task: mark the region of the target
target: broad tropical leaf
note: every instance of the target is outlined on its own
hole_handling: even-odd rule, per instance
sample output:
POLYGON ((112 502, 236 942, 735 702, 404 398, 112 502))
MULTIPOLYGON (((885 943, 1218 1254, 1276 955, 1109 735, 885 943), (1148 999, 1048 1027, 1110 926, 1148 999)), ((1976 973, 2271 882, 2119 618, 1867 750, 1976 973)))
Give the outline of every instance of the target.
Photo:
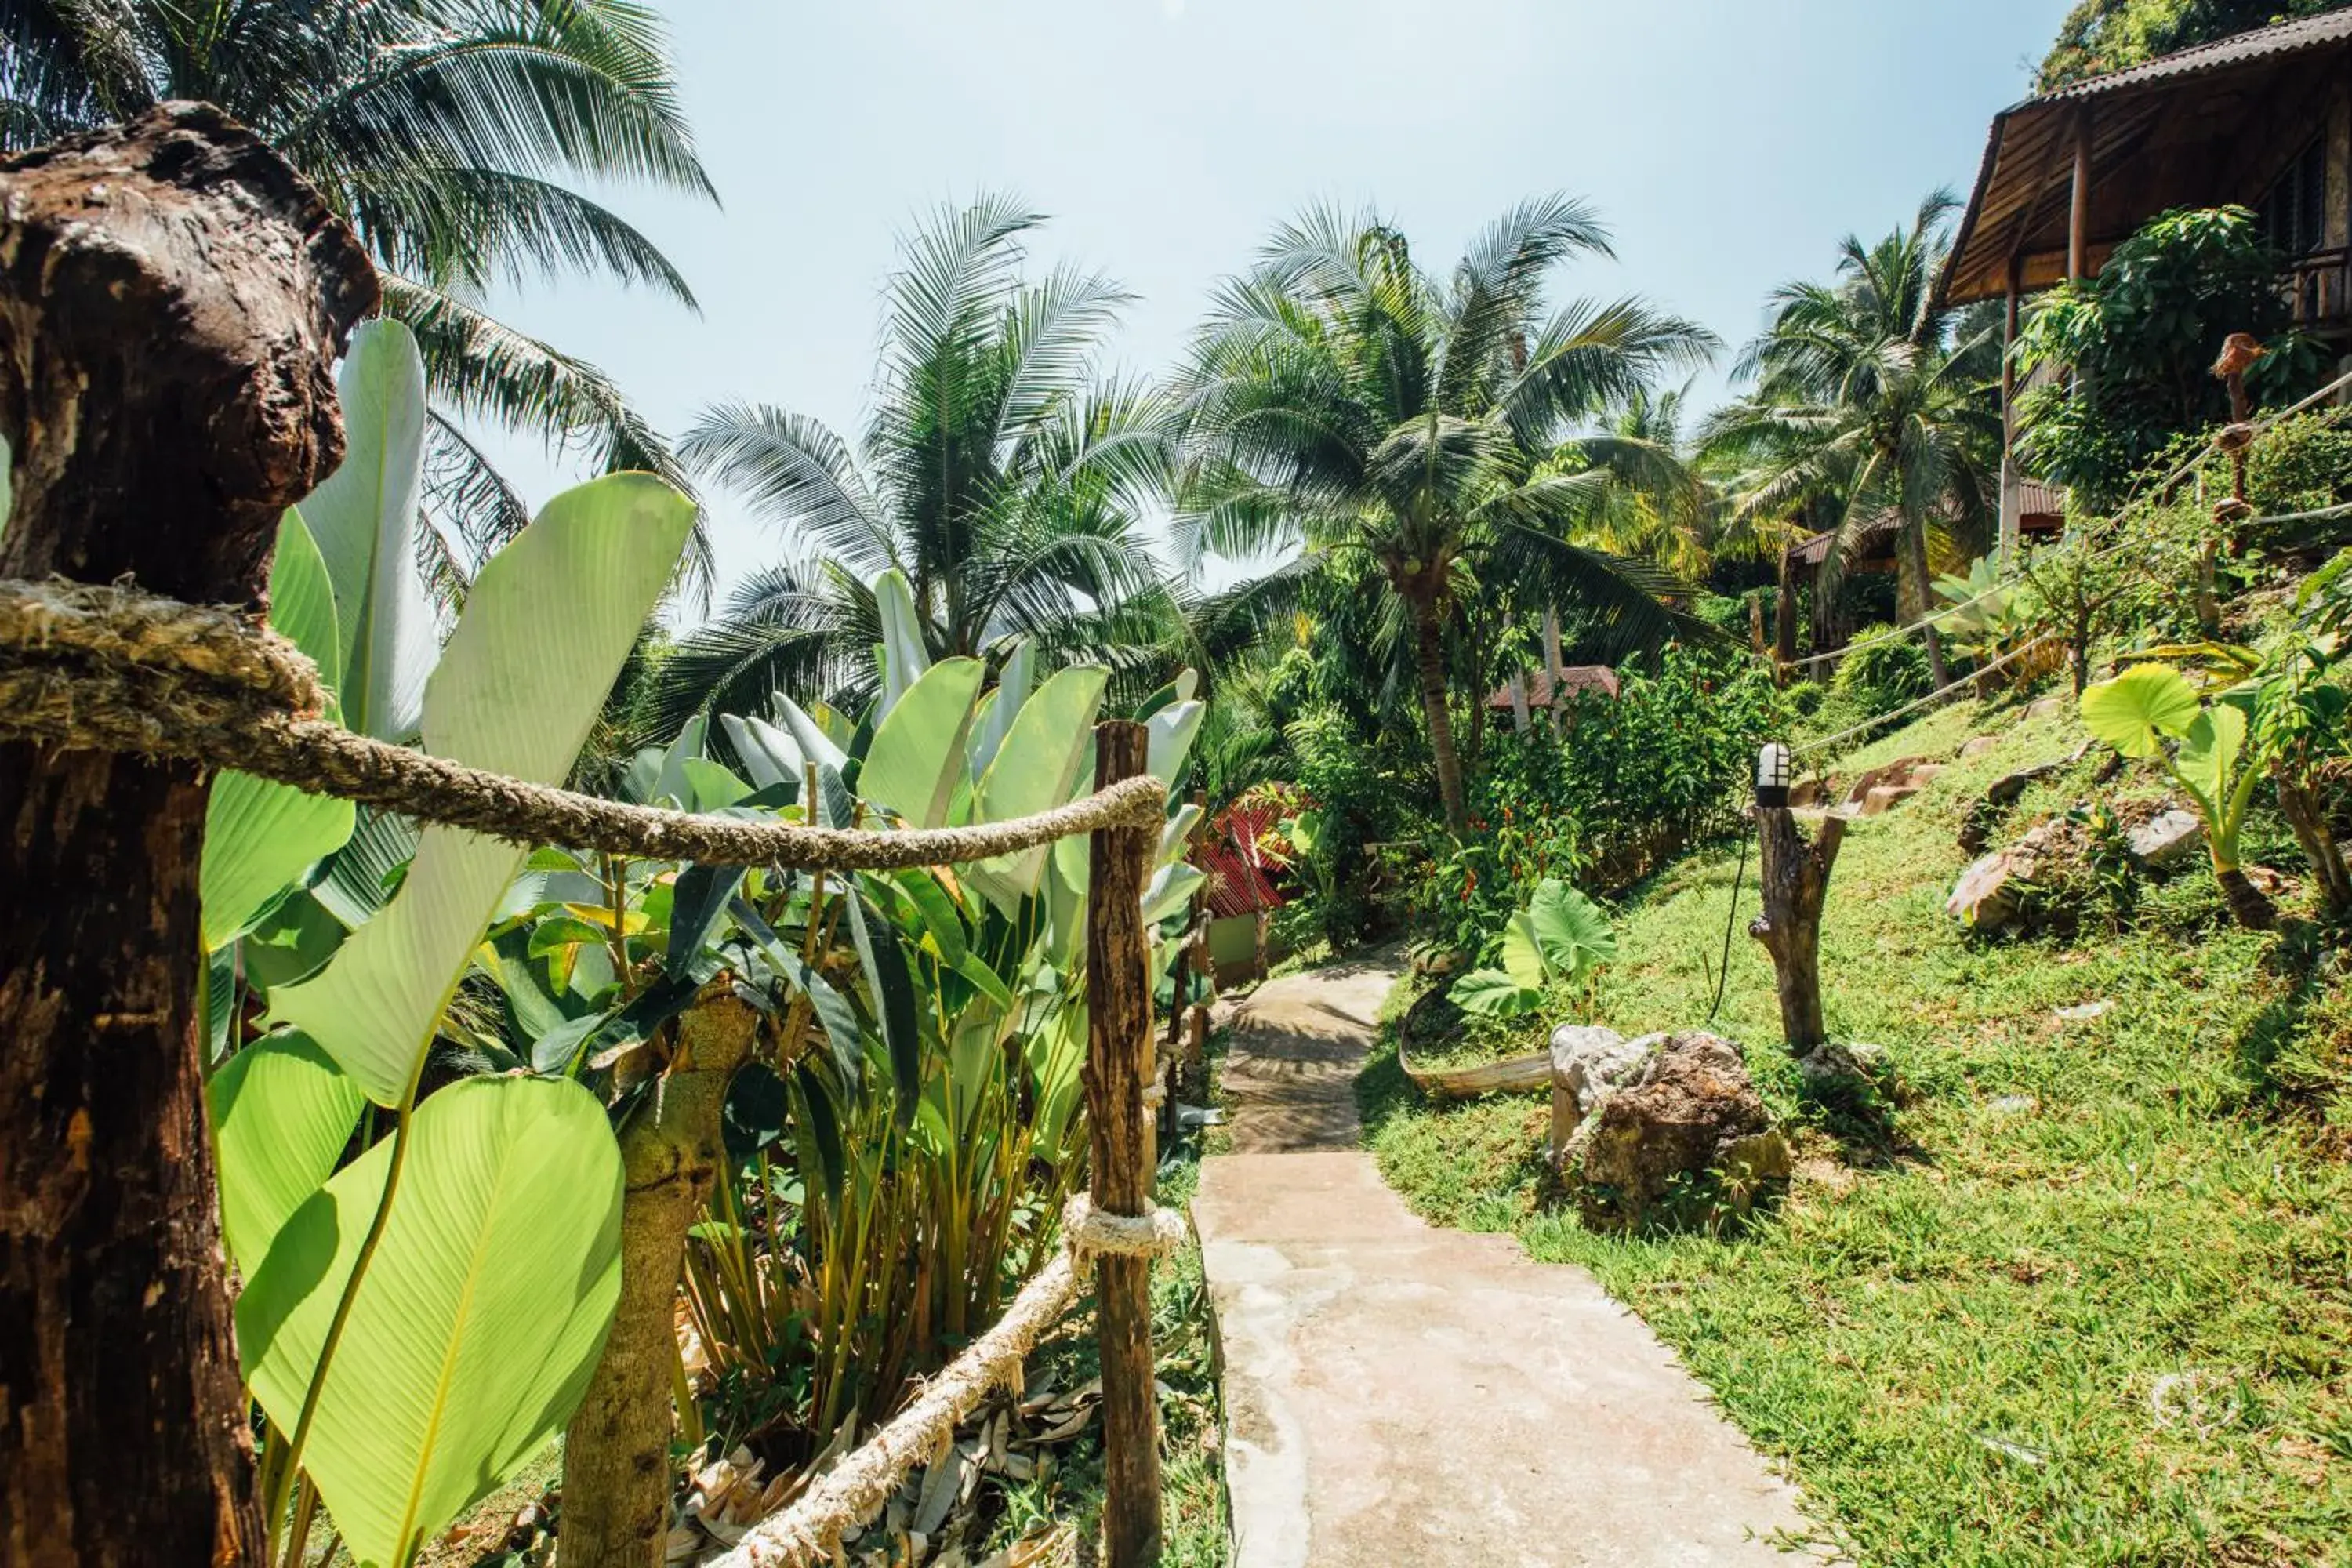
POLYGON ((2206 798, 2217 811, 2225 811, 2235 783, 2235 777, 2248 727, 2246 713, 2231 703, 2219 703, 2200 710, 2189 724, 2176 759, 2176 770, 2182 780, 2206 798))
MULTIPOLYGON (((1062 669, 1042 685, 1016 712, 992 763, 975 791, 974 821, 993 822, 1032 815, 1067 802, 1092 754, 1094 721, 1108 676, 1099 668, 1080 667, 1062 669)), ((968 868, 967 878, 1009 914, 1016 912, 1020 900, 1036 890, 1048 849, 1043 847, 978 863, 968 868)))
POLYGON ((1527 910, 1532 936, 1551 972, 1572 982, 1580 982, 1596 966, 1616 958, 1616 942, 1607 917, 1590 898, 1554 878, 1540 880, 1527 910))
POLYGON ((858 793, 873 803, 887 807, 917 827, 932 828, 945 825, 957 784, 966 778, 968 736, 984 669, 978 659, 953 657, 929 668, 908 686, 879 723, 858 777, 858 793))
MULTIPOLYGON (((670 579, 695 518, 693 503, 651 476, 622 474, 599 479, 559 497, 481 572, 425 694, 425 742, 430 752, 522 779, 555 784, 566 776, 640 627, 670 579)), ((320 976, 273 995, 273 1017, 307 1029, 379 1105, 398 1106, 409 1091, 438 1021, 488 920, 526 858, 524 850, 494 839, 438 826, 426 828, 415 865, 389 906, 356 931, 320 976)))
POLYGON ((339 663, 344 722, 361 733, 404 743, 419 731, 425 682, 435 664, 434 614, 415 566, 425 429, 425 370, 415 338, 401 322, 380 319, 356 329, 338 381, 348 437, 344 461, 300 504, 332 582, 341 652, 339 663))
POLYGON ((1541 994, 1538 988, 1519 983, 1512 974, 1491 969, 1468 972, 1456 980, 1446 995, 1463 1012, 1483 1017, 1511 1017, 1531 1011, 1539 1002, 1541 994))
MULTIPOLYGON (((352 803, 231 771, 216 775, 208 796, 200 880, 204 942, 210 952, 249 928, 283 889, 313 863, 341 848, 352 836, 356 819, 352 803)), ((331 694, 340 682, 341 653, 333 591, 321 554, 299 513, 290 508, 280 521, 270 581, 270 625, 314 661, 331 694)), ((331 698, 324 717, 340 722, 341 709, 331 698)))
POLYGON ((2081 718, 2087 731, 2127 758, 2143 759, 2158 752, 2162 736, 2184 737, 2198 716, 2200 708, 2195 692, 2179 671, 2162 665, 2142 663, 2110 680, 2089 686, 2081 698, 2081 718))
MULTIPOLYGON (((578 1084, 556 1079, 482 1077, 435 1093, 414 1112, 399 1186, 323 1382, 302 1460, 355 1558, 370 1567, 407 1563, 420 1542, 505 1480, 562 1426, 582 1396, 607 1332, 618 1290, 622 1165, 603 1107, 578 1084)), ((331 1319, 383 1194, 394 1143, 382 1140, 294 1212, 236 1306, 238 1337, 252 1394, 281 1431, 297 1426, 331 1319)))
POLYGON ((257 1276, 281 1226, 329 1178, 358 1123, 366 1097, 314 1041, 294 1030, 268 1037, 236 1053, 205 1086, 218 1164, 223 1230, 231 1258, 247 1281, 257 1276))

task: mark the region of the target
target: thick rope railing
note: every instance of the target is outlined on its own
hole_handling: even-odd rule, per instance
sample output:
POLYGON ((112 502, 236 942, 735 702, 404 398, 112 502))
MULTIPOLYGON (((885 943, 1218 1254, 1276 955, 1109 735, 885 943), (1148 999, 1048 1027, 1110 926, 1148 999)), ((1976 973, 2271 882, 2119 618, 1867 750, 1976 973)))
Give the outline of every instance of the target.
POLYGON ((667 810, 617 802, 523 781, 357 734, 320 718, 326 702, 315 666, 289 643, 230 610, 191 605, 130 587, 0 580, 0 739, 179 757, 527 846, 557 845, 635 858, 836 870, 880 870, 979 861, 1107 827, 1154 826, 1165 817, 1166 785, 1142 775, 1034 816, 961 827, 886 831, 828 828, 667 810))
POLYGON ((928 1384, 918 1399, 815 1481, 795 1501, 754 1526, 729 1551, 706 1568, 805 1568, 833 1557, 845 1533, 864 1524, 883 1509, 915 1468, 944 1455, 956 1429, 992 1391, 1008 1384, 1041 1339, 1079 1295, 1083 1269, 1103 1256, 1165 1257, 1184 1245, 1190 1236, 1182 1215, 1157 1205, 1148 1215, 1126 1216, 1099 1210, 1084 1193, 1074 1195, 1064 1211, 1064 1250, 1026 1283, 1003 1316, 928 1384))

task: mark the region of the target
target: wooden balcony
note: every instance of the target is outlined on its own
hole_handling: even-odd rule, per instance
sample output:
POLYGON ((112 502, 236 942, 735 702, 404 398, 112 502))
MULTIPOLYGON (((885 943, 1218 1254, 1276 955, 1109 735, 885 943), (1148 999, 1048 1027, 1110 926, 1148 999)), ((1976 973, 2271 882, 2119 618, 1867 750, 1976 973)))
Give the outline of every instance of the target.
POLYGON ((2352 329, 2352 249, 2340 247, 2310 254, 2290 262, 2282 278, 2293 308, 2295 324, 2302 330, 2336 337, 2352 329))

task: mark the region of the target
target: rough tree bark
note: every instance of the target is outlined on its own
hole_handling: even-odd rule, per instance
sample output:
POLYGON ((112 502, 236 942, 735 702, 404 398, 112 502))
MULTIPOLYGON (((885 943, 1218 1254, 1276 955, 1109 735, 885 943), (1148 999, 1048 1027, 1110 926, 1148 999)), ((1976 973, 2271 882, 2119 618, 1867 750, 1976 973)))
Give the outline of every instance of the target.
POLYGON ((566 1568, 660 1568, 668 1524, 674 1374, 677 1353, 675 1312, 688 1230, 704 1216, 723 1154, 722 1110, 729 1084, 752 1050, 758 1016, 723 977, 707 986, 679 1021, 677 1049, 655 1095, 626 1124, 620 1141, 625 1184, 622 1224, 622 1287, 614 1321, 585 1396, 566 1431, 561 1548, 566 1568))
MULTIPOLYGON (((1898 531, 1900 595, 1909 602, 1900 610, 1903 620, 1916 620, 1927 615, 1932 600, 1925 521, 1905 520, 1898 531)), ((1922 626, 1922 637, 1928 663, 1931 689, 1940 690, 1950 683, 1937 627, 1930 622, 1922 626)))
POLYGON ((1458 837, 1468 833, 1469 824, 1462 764, 1452 730, 1444 651, 1441 610, 1433 589, 1408 583, 1404 589, 1414 625, 1417 675, 1448 829, 1458 837))
MULTIPOLYGON (((197 874, 206 789, 194 764, 0 744, 0 1565, 259 1563, 264 1550, 202 1100, 197 874)), ((0 427, 15 456, 12 509, 0 539, 0 577, 119 578, 185 600, 258 605, 278 519, 341 460, 343 438, 330 363, 378 289, 368 258, 315 193, 252 134, 210 107, 177 104, 0 163, 0 427)))
MULTIPOLYGON (((1089 1117, 1090 1197, 1106 1213, 1137 1216, 1150 1212, 1156 1161, 1153 1121, 1142 1101, 1153 1077, 1148 934, 1142 924, 1140 902, 1156 834, 1152 829, 1119 827, 1092 833, 1087 922, 1088 1057, 1082 1073, 1089 1117)), ((1158 1561, 1161 1545, 1160 1468, 1150 1300, 1150 1259, 1106 1255, 1097 1263, 1097 1332, 1103 1391, 1105 1476, 1104 1531, 1108 1568, 1145 1568, 1158 1561)), ((1097 784, 1101 788, 1145 772, 1148 749, 1143 725, 1108 721, 1097 727, 1097 784)))
POLYGON ((1841 846, 1846 819, 1834 814, 1823 817, 1819 841, 1809 843, 1789 808, 1758 806, 1756 814, 1760 843, 1759 882, 1764 911, 1749 927, 1749 935, 1763 943, 1773 961, 1785 1042, 1791 1053, 1801 1054, 1826 1040, 1819 978, 1819 924, 1827 884, 1841 846))
POLYGON ((2311 865, 2318 887, 2323 912, 2333 919, 2352 912, 2352 867, 2348 868, 2329 822, 2324 803, 2312 786, 2280 777, 2275 781, 2280 807, 2311 865))

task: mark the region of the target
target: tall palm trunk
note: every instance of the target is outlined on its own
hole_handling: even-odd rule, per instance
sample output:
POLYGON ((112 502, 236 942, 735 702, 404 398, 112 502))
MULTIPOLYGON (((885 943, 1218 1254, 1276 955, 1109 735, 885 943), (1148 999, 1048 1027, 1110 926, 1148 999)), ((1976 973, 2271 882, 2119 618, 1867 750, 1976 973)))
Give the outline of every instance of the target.
MULTIPOLYGON (((1928 613, 1930 595, 1925 520, 1905 518, 1898 534, 1900 616, 1906 620, 1916 620, 1928 613)), ((1922 627, 1932 689, 1940 690, 1950 683, 1937 626, 1930 623, 1922 627)))
POLYGON ((1462 765, 1452 731, 1438 595, 1423 584, 1407 584, 1404 592, 1415 627, 1418 679, 1448 829, 1458 837, 1467 833, 1469 825, 1462 765))

